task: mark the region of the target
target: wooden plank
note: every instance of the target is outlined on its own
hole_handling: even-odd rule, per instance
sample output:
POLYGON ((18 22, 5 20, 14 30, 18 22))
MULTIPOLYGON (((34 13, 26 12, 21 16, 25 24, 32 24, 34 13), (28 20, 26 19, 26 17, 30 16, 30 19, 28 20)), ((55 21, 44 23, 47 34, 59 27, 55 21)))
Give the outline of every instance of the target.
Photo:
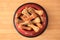
POLYGON ((26 40, 24 39, 29 40, 60 40, 60 0, 35 0, 37 1, 33 0, 0 0, 0 40, 26 40), (28 38, 21 35, 15 30, 13 23, 13 16, 15 12, 18 7, 25 3, 29 3, 27 2, 33 2, 38 4, 42 6, 46 9, 48 16, 48 20, 49 18, 48 22, 48 26, 44 33, 41 35, 37 37, 33 38, 28 38))

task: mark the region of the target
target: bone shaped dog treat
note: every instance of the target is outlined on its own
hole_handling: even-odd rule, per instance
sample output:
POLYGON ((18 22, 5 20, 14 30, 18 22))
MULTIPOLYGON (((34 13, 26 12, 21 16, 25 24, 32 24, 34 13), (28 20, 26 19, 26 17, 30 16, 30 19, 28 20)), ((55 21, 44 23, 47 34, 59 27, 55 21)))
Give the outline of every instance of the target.
POLYGON ((29 27, 21 26, 22 29, 31 30, 32 29, 36 32, 38 32, 41 27, 42 29, 41 23, 40 25, 41 20, 36 14, 36 13, 40 15, 42 15, 41 9, 40 11, 38 11, 30 7, 28 8, 26 7, 22 12, 23 16, 21 16, 21 17, 24 22, 19 25, 19 28, 21 24, 22 25, 27 24, 28 26, 29 27), (32 23, 34 23, 38 26, 36 26, 32 23), (30 20, 35 19, 32 21, 30 20), (29 14, 30 12, 31 14, 32 15, 29 14))
POLYGON ((35 12, 41 16, 43 14, 43 10, 35 10, 35 12))
POLYGON ((32 24, 28 24, 28 26, 29 26, 36 32, 40 31, 39 30, 39 27, 36 27, 36 26, 32 24))
POLYGON ((30 16, 27 10, 27 7, 22 11, 22 15, 23 14, 28 17, 29 16, 30 16))

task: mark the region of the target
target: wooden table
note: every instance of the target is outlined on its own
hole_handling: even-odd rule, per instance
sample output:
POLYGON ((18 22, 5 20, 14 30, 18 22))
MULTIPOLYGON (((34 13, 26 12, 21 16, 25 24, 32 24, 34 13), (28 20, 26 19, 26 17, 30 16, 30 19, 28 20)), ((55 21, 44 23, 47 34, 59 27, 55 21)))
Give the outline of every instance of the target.
POLYGON ((0 40, 60 40, 60 0, 0 0, 0 40), (49 18, 48 23, 48 27, 47 28, 42 35, 39 36, 34 38, 29 38, 22 36, 18 33, 14 27, 13 22, 13 17, 15 12, 18 7, 25 3, 29 3, 27 2, 31 2, 39 4, 45 8, 47 12, 48 16, 48 20, 49 18))

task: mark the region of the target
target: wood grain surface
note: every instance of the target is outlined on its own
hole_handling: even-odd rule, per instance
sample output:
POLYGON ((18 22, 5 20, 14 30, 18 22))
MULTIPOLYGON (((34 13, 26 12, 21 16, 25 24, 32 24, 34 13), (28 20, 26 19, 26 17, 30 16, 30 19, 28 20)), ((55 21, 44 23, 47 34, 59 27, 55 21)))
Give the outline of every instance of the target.
POLYGON ((0 40, 60 40, 60 0, 0 0, 0 40), (13 17, 15 12, 18 7, 25 3, 27 3, 30 2, 36 3, 44 7, 47 12, 48 16, 48 24, 47 28, 44 32, 44 33, 37 37, 33 38, 28 38, 23 36, 18 33, 14 27, 13 22, 13 17))

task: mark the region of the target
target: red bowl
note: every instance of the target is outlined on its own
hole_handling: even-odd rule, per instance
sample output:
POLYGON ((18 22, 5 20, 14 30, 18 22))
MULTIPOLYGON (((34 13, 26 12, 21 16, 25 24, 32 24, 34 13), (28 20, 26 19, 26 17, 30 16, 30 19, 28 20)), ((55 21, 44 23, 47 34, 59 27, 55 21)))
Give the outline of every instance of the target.
POLYGON ((48 17, 46 12, 44 8, 41 6, 35 3, 28 3, 21 5, 16 11, 14 15, 13 22, 15 27, 18 32, 24 36, 29 37, 35 37, 43 33, 47 26, 48 22, 48 17), (46 19, 43 20, 46 20, 42 23, 43 27, 37 32, 31 31, 27 31, 23 30, 20 28, 18 28, 18 24, 15 23, 16 16, 15 18, 16 14, 17 14, 21 12, 25 7, 31 7, 36 9, 37 10, 43 10, 44 12, 42 16, 42 17, 46 19))

